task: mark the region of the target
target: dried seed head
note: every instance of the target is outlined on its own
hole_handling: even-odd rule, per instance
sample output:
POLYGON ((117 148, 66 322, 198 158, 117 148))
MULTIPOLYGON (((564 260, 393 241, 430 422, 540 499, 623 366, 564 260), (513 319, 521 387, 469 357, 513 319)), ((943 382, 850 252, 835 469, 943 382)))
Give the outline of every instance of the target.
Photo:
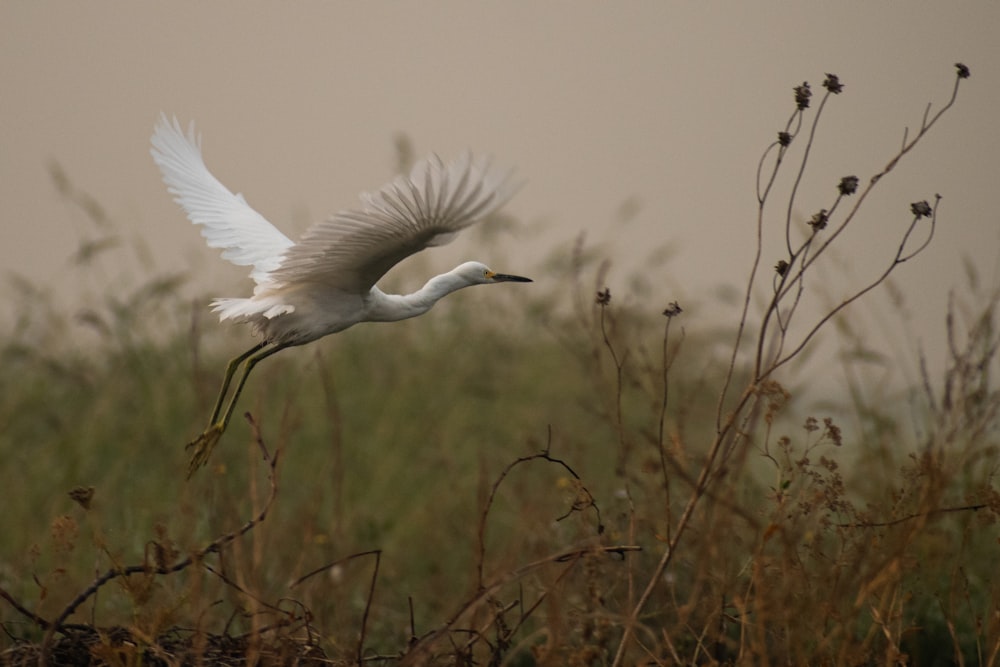
POLYGON ((603 291, 598 291, 597 294, 596 303, 602 306, 605 306, 609 304, 611 299, 610 289, 606 287, 603 291))
POLYGON ((668 318, 672 318, 680 314, 683 310, 676 301, 674 301, 669 303, 667 308, 663 311, 663 315, 668 318))
POLYGON ((837 94, 841 93, 844 86, 840 81, 838 76, 827 72, 823 85, 830 93, 837 94))
POLYGON ((832 441, 834 445, 838 447, 842 446, 843 441, 841 428, 834 424, 831 418, 828 417, 824 419, 825 432, 824 435, 832 441))
POLYGON ((820 211, 813 215, 808 224, 817 231, 824 229, 827 225, 828 219, 828 213, 826 209, 821 209, 820 211))
POLYGON ((970 77, 970 71, 969 67, 962 63, 956 63, 955 65, 957 72, 958 78, 962 79, 966 79, 970 77))
POLYGON ((78 486, 68 492, 69 497, 85 509, 90 509, 95 490, 94 486, 86 487, 78 486))
POLYGON ((932 209, 927 201, 925 200, 919 202, 915 202, 911 204, 910 210, 918 219, 924 217, 930 217, 933 213, 932 209))
POLYGON ((808 108, 812 94, 809 83, 804 81, 803 84, 794 88, 796 105, 798 110, 803 110, 808 108))
POLYGON ((792 137, 789 132, 784 131, 778 132, 778 142, 780 146, 786 147, 790 145, 792 137))
POLYGON ((843 177, 838 185, 838 190, 840 194, 846 196, 854 194, 857 190, 859 180, 857 176, 851 175, 843 177))
POLYGON ((775 270, 779 276, 784 276, 788 270, 790 264, 785 260, 779 260, 775 266, 775 270))

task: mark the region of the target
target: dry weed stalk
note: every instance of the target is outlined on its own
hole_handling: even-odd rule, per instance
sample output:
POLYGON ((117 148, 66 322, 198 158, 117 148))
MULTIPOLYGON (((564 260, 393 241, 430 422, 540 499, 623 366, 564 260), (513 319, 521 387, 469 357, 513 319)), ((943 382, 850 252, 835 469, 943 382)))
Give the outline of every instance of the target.
POLYGON ((290 584, 288 588, 295 588, 318 574, 329 572, 333 569, 357 559, 372 556, 374 561, 367 595, 360 625, 356 654, 357 664, 361 664, 365 660, 364 653, 364 647, 367 634, 368 624, 381 562, 382 551, 377 549, 357 553, 341 558, 317 568, 298 578, 290 584))
MULTIPOLYGON (((46 631, 39 649, 39 664, 49 664, 52 643, 56 632, 64 632, 68 629, 93 629, 88 626, 81 626, 65 622, 86 601, 97 594, 99 590, 112 581, 137 575, 148 577, 176 574, 194 565, 202 566, 242 593, 249 595, 244 589, 204 562, 206 556, 220 552, 229 544, 248 533, 265 520, 278 492, 277 471, 280 449, 271 454, 264 442, 257 423, 248 412, 245 416, 251 427, 254 440, 267 466, 269 493, 262 507, 239 528, 219 536, 177 562, 169 562, 178 555, 165 536, 147 545, 146 556, 143 564, 111 567, 99 576, 66 605, 54 620, 48 621, 27 609, 5 591, 0 590, 0 595, 40 628, 46 631)), ((70 495, 79 495, 76 489, 70 495)))
MULTIPOLYGON (((599 555, 613 555, 622 556, 627 553, 639 551, 641 547, 634 545, 610 545, 606 546, 590 546, 568 550, 536 560, 501 574, 485 584, 481 591, 462 605, 453 618, 437 629, 416 640, 400 660, 400 666, 428 664, 439 641, 453 632, 480 637, 484 635, 486 629, 462 629, 459 624, 478 609, 492 604, 493 609, 484 627, 490 626, 512 608, 502 605, 498 608, 496 594, 503 588, 524 579, 528 575, 541 569, 560 564, 566 565, 557 576, 557 580, 566 576, 583 560, 599 555)), ((511 636, 541 603, 546 596, 543 592, 537 600, 528 606, 518 603, 522 610, 516 626, 508 630, 511 636)))
POLYGON ((517 458, 506 466, 491 486, 488 497, 480 515, 477 530, 477 549, 476 560, 477 582, 479 590, 486 590, 484 574, 486 550, 486 531, 488 519, 498 490, 510 473, 519 466, 535 461, 544 461, 557 465, 570 474, 577 484, 577 497, 567 511, 554 520, 562 521, 574 513, 592 508, 596 514, 598 535, 604 532, 600 509, 591 493, 573 468, 563 460, 551 456, 551 443, 552 431, 549 427, 546 447, 542 452, 517 458))
POLYGON ((777 139, 765 150, 758 167, 758 205, 755 253, 745 291, 736 336, 717 404, 714 436, 684 508, 642 593, 627 615, 613 665, 623 665, 628 648, 632 645, 641 613, 666 572, 699 504, 709 491, 717 473, 745 440, 746 426, 755 414, 764 389, 777 369, 799 356, 816 334, 838 314, 885 281, 894 270, 923 251, 932 239, 940 197, 935 196, 933 205, 921 200, 909 206, 913 217, 887 267, 867 285, 844 297, 842 301, 819 318, 798 341, 789 341, 790 325, 802 302, 805 279, 820 258, 827 254, 832 244, 857 217, 863 203, 880 181, 893 170, 955 103, 961 82, 970 75, 966 65, 956 64, 957 72, 951 96, 945 105, 931 116, 929 103, 918 131, 911 139, 905 130, 901 147, 881 170, 870 177, 866 186, 858 193, 859 179, 852 175, 840 179, 832 203, 815 214, 809 222, 811 230, 806 239, 796 246, 793 242, 793 212, 800 183, 808 165, 820 118, 830 97, 842 93, 843 85, 835 74, 827 74, 823 84, 825 90, 810 126, 784 215, 784 233, 787 256, 778 261, 769 302, 761 318, 751 355, 752 377, 734 402, 728 399, 737 368, 745 355, 744 338, 750 319, 750 300, 756 290, 764 245, 765 218, 769 208, 771 192, 789 150, 802 131, 806 112, 811 103, 812 92, 808 82, 795 88, 795 109, 777 139), (911 248, 911 237, 925 218, 929 224, 925 240, 911 248), (844 199, 855 195, 854 203, 838 223, 833 218, 844 199), (770 172, 764 168, 772 152, 776 153, 770 172))
POLYGON ((483 643, 487 646, 492 664, 499 664, 513 646, 513 637, 549 597, 550 590, 541 591, 534 600, 525 601, 523 587, 515 601, 504 603, 499 597, 501 590, 519 583, 529 575, 554 566, 564 565, 555 576, 555 583, 562 581, 581 564, 602 555, 615 555, 624 558, 624 554, 642 549, 634 544, 604 545, 592 544, 559 552, 536 560, 516 568, 487 577, 485 565, 487 525, 498 491, 513 472, 523 466, 536 462, 553 464, 569 474, 575 482, 576 497, 568 509, 553 520, 559 522, 576 513, 593 509, 596 519, 595 533, 597 537, 605 533, 600 510, 593 496, 575 470, 566 461, 551 455, 552 431, 549 427, 546 446, 543 451, 519 457, 508 464, 492 483, 480 514, 477 529, 476 554, 476 591, 446 622, 435 630, 418 637, 415 632, 411 609, 411 645, 400 658, 400 665, 436 664, 441 657, 439 644, 447 638, 451 644, 449 654, 456 662, 473 661, 475 645, 483 643), (518 613, 514 621, 508 621, 506 616, 516 609, 518 613), (492 641, 487 637, 491 627, 496 634, 492 641), (455 641, 460 636, 468 637, 463 641, 455 641))

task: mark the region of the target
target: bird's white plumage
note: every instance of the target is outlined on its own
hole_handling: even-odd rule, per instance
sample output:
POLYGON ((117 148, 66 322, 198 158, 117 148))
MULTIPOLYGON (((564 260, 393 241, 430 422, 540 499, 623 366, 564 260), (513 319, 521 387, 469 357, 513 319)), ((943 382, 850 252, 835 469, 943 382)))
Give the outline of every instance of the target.
POLYGON ((279 266, 281 255, 294 243, 250 206, 241 194, 233 194, 209 172, 202 158, 200 140, 191 123, 186 136, 176 118, 170 120, 162 113, 153 135, 151 154, 162 174, 169 191, 193 223, 201 227, 201 232, 210 247, 223 249, 222 257, 237 265, 252 266, 251 276, 258 284, 266 279, 267 274, 279 266))
POLYGON ((428 247, 442 245, 504 203, 515 192, 508 175, 492 170, 490 161, 467 154, 447 165, 434 155, 417 163, 406 178, 402 175, 375 192, 361 194, 362 207, 346 210, 310 227, 296 244, 249 206, 241 195, 232 193, 207 170, 193 125, 185 135, 177 120, 161 115, 152 138, 152 154, 169 189, 193 223, 199 225, 210 247, 223 249, 222 257, 236 264, 254 266, 251 275, 257 284, 251 298, 217 298, 212 304, 222 320, 248 321, 270 341, 299 345, 367 319, 399 319, 423 312, 446 292, 477 282, 489 282, 480 275, 471 283, 468 276, 490 271, 478 263, 455 274, 455 279, 428 283, 424 291, 405 296, 385 295, 374 284, 397 262, 428 247))
POLYGON ((217 298, 212 305, 222 318, 249 322, 264 339, 230 362, 207 429, 187 446, 194 450, 188 469, 189 475, 205 463, 228 424, 250 372, 258 362, 290 346, 301 345, 366 321, 396 321, 423 314, 445 295, 473 285, 532 281, 524 277, 494 272, 480 262, 466 262, 427 281, 419 290, 406 295, 386 294, 374 285, 395 263, 425 248, 448 243, 456 234, 493 211, 514 193, 508 178, 493 171, 488 160, 477 160, 468 154, 447 165, 435 156, 418 163, 407 177, 399 177, 374 193, 363 194, 361 208, 346 210, 309 228, 297 244, 290 240, 247 204, 243 197, 228 190, 208 171, 192 124, 185 135, 178 121, 161 114, 152 138, 152 155, 171 193, 213 248, 222 248, 224 258, 238 265, 250 265, 256 285, 251 298, 217 298), (237 368, 243 368, 227 405, 225 400, 237 368))
POLYGON ((488 160, 475 160, 467 153, 458 160, 446 166, 436 155, 419 162, 408 177, 399 177, 376 192, 362 194, 363 208, 343 211, 309 228, 298 243, 288 249, 280 264, 268 277, 278 284, 292 284, 303 281, 317 282, 353 293, 364 294, 394 265, 406 257, 427 248, 447 244, 463 229, 473 224, 503 203, 513 193, 508 179, 491 171, 488 160))

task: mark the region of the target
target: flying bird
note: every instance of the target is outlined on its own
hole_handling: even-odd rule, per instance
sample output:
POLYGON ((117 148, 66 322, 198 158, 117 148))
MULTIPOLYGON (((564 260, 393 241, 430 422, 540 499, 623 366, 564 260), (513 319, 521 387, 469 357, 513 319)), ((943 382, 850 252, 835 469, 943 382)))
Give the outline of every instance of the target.
POLYGON ((403 295, 383 293, 375 284, 396 263, 426 248, 447 244, 463 229, 483 219, 513 196, 514 188, 508 174, 495 171, 488 160, 476 159, 468 153, 447 164, 434 155, 417 163, 408 176, 400 176, 377 191, 361 195, 362 206, 340 212, 308 228, 299 241, 292 241, 250 206, 241 194, 230 192, 206 167, 193 122, 184 133, 177 119, 161 114, 151 139, 151 153, 169 191, 212 248, 222 249, 222 257, 237 265, 250 267, 255 286, 252 297, 216 298, 211 305, 222 320, 248 323, 261 341, 229 362, 207 429, 187 446, 193 450, 187 475, 205 464, 228 424, 248 376, 257 363, 283 349, 308 343, 366 321, 397 321, 421 315, 447 294, 471 285, 532 281, 524 277, 494 272, 481 262, 470 261, 431 279, 418 291, 403 295), (227 405, 225 400, 235 373, 243 368, 227 405))

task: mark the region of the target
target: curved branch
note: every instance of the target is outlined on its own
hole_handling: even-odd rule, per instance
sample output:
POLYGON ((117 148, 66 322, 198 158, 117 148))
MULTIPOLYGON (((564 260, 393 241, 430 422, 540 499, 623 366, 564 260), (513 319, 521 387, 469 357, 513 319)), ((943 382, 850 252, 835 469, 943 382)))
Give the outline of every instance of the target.
POLYGON ((118 578, 138 574, 148 574, 167 575, 183 570, 194 564, 198 563, 211 553, 217 553, 224 547, 245 534, 264 521, 278 491, 276 469, 281 449, 275 451, 274 456, 270 455, 264 443, 257 423, 249 412, 244 415, 251 427, 256 442, 268 467, 268 479, 270 486, 270 493, 262 509, 238 529, 218 537, 203 547, 172 566, 163 565, 152 567, 148 564, 111 568, 97 578, 70 602, 49 626, 41 646, 41 654, 43 661, 47 658, 52 639, 55 633, 63 628, 66 620, 81 605, 107 583, 118 578))
POLYGON ((560 521, 566 518, 576 511, 580 511, 592 506, 597 516, 598 523, 597 530, 598 534, 603 533, 604 529, 599 508, 593 496, 583 483, 579 475, 565 461, 551 456, 550 451, 552 434, 550 425, 548 432, 548 440, 545 451, 530 455, 519 457, 505 467, 499 476, 494 482, 480 516, 478 528, 477 543, 477 582, 479 590, 485 590, 484 580, 486 525, 488 516, 499 487, 516 466, 540 459, 560 466, 564 469, 576 480, 580 483, 580 491, 586 496, 586 503, 581 503, 576 500, 566 513, 555 520, 560 521))
POLYGON ((894 269, 900 264, 911 259, 925 249, 931 241, 936 224, 936 214, 938 197, 931 215, 931 230, 926 240, 914 251, 904 256, 905 247, 917 223, 921 219, 922 215, 916 215, 905 233, 895 256, 890 264, 879 277, 832 309, 816 323, 799 344, 785 356, 777 360, 755 380, 759 381, 767 377, 775 370, 797 356, 825 324, 848 306, 884 282, 894 269))

